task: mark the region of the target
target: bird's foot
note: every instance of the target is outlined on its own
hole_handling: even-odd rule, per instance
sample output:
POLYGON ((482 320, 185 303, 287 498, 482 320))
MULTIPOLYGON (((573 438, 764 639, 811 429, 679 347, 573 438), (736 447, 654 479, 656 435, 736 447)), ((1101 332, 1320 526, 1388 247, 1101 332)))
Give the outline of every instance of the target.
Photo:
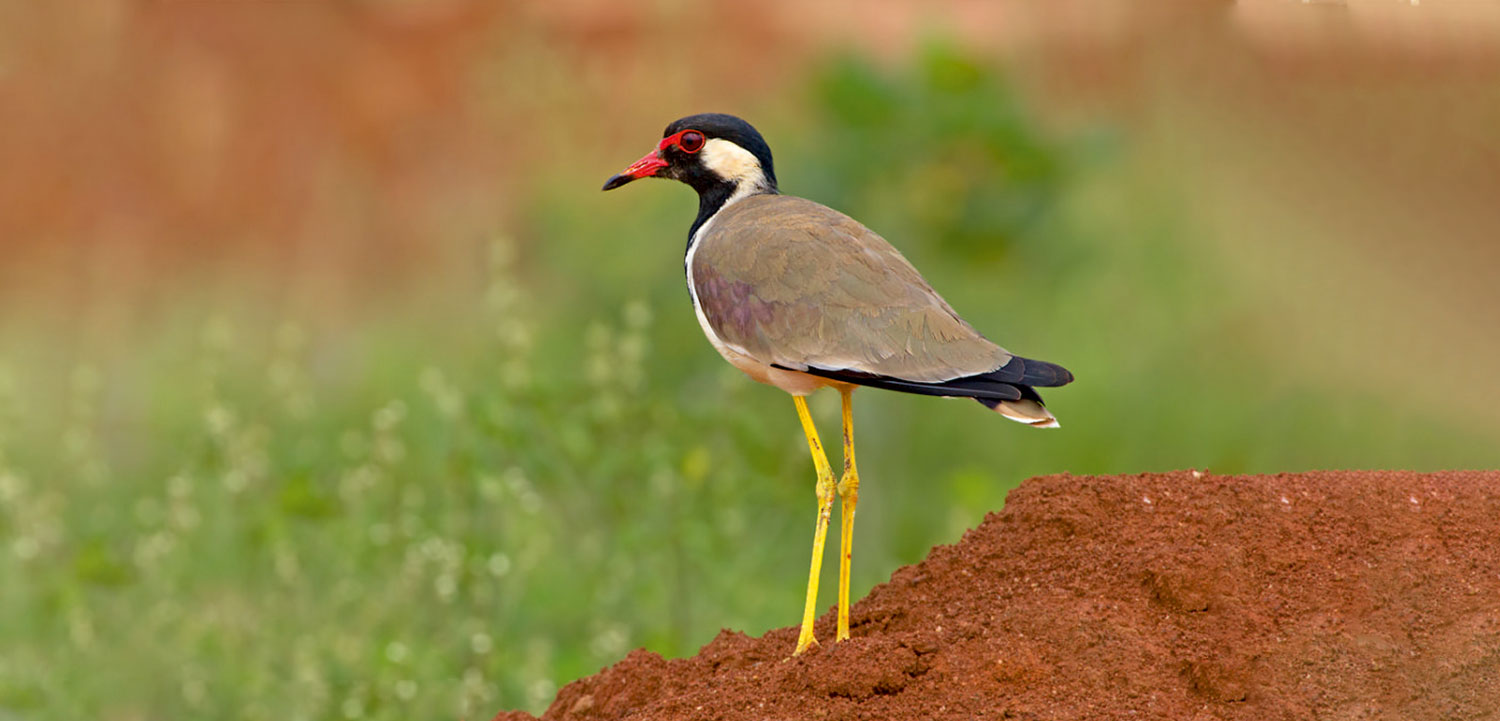
POLYGON ((813 634, 811 627, 804 625, 800 634, 794 651, 792 656, 797 656, 811 648, 818 646, 819 643, 813 634))

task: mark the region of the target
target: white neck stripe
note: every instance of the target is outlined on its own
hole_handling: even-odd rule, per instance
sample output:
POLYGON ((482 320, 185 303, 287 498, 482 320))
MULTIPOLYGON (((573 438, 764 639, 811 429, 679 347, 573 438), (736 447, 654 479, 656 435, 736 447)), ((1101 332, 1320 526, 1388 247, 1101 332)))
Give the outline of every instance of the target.
POLYGON ((700 156, 703 166, 735 186, 735 191, 726 202, 726 206, 748 195, 769 190, 771 186, 756 156, 742 147, 730 141, 714 137, 705 143, 700 156))

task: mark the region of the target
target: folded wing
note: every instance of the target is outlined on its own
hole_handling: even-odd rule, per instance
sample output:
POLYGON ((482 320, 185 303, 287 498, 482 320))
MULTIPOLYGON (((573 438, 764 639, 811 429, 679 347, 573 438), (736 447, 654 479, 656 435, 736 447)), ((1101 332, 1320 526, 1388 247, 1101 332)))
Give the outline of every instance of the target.
MULTIPOLYGON (((691 275, 699 304, 719 340, 765 363, 794 370, 837 371, 922 384, 940 383, 1003 369, 1014 357, 966 324, 893 246, 858 222, 827 207, 796 197, 766 195, 750 197, 724 209, 700 238, 691 258, 691 275)), ((1021 373, 1013 381, 1024 382, 1021 373)))

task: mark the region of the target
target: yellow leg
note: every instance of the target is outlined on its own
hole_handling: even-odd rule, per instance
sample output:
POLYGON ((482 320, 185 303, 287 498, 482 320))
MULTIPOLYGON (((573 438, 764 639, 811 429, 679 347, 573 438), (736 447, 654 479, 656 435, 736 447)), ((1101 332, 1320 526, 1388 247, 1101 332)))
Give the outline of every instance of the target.
POLYGON ((841 389, 842 400, 844 472, 837 488, 841 501, 841 543, 838 614, 836 641, 849 640, 849 588, 853 527, 858 495, 859 480, 855 460, 852 423, 852 388, 841 389))
POLYGON ((827 528, 831 510, 835 486, 831 469, 811 418, 804 397, 794 395, 794 400, 809 446, 817 472, 816 493, 818 504, 818 511, 813 546, 810 572, 802 624, 794 655, 800 654, 808 648, 817 644, 813 629, 817 592, 827 528))

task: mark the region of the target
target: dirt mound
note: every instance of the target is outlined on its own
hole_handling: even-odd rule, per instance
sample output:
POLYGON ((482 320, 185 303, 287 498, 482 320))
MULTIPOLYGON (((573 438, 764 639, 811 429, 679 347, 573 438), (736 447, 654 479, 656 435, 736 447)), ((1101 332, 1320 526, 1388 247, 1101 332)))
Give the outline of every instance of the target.
MULTIPOLYGON (((921 563, 903 568, 852 608, 853 640, 789 658, 797 628, 781 628, 758 639, 725 630, 693 658, 669 660, 639 649, 614 666, 563 688, 543 719, 1324 719, 1328 720, 1500 719, 1500 472, 1340 472, 1241 477, 1180 473, 1123 477, 1051 476, 1028 481, 956 545, 938 547, 921 563)), ((819 639, 832 639, 832 612, 818 621, 819 639)), ((498 719, 531 719, 515 712, 498 719)))

